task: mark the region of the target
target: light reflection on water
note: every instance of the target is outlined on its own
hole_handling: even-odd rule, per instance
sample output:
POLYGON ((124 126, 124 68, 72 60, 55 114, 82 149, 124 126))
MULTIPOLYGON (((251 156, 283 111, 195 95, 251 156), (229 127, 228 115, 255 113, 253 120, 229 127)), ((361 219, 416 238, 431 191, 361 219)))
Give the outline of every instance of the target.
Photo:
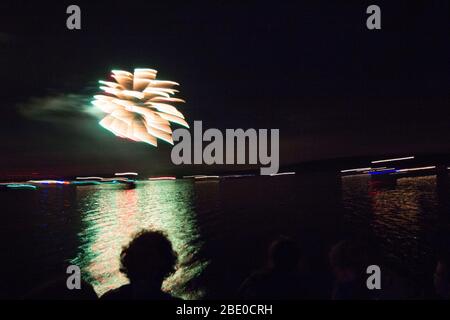
POLYGON ((126 190, 95 186, 78 187, 77 198, 79 205, 78 209, 83 223, 82 231, 78 234, 80 243, 78 254, 71 262, 79 266, 87 279, 94 287, 97 293, 101 295, 107 291, 127 283, 127 279, 119 272, 120 262, 118 258, 123 247, 128 244, 134 234, 143 229, 161 230, 166 233, 178 254, 179 262, 177 272, 164 282, 164 289, 182 297, 191 299, 200 297, 202 292, 190 292, 185 290, 184 285, 205 267, 206 263, 195 261, 194 257, 200 248, 199 234, 193 209, 193 184, 188 181, 154 181, 150 182, 139 182, 137 188, 126 190))
POLYGON ((424 274, 426 268, 433 267, 434 260, 433 235, 437 234, 439 227, 439 217, 440 211, 438 193, 443 188, 436 185, 436 176, 430 176, 403 178, 398 179, 394 186, 378 186, 371 181, 369 176, 360 175, 351 177, 342 177, 342 200, 346 215, 346 220, 353 230, 365 230, 374 235, 379 241, 388 258, 395 264, 400 265, 417 279, 428 279, 424 274))
POLYGON ((265 263, 266 251, 270 242, 281 234, 290 236, 303 243, 318 267, 328 267, 326 257, 330 246, 347 233, 361 233, 371 235, 379 242, 383 252, 401 274, 421 285, 432 284, 435 253, 434 236, 439 233, 450 235, 450 180, 430 176, 398 179, 395 185, 378 187, 366 176, 340 178, 326 173, 276 177, 259 177, 239 179, 225 179, 218 182, 194 182, 186 180, 139 182, 137 188, 129 190, 108 185, 84 186, 44 186, 36 190, 14 190, 0 193, 3 219, 0 225, 0 246, 4 263, 0 264, 0 272, 12 276, 0 278, 0 297, 20 297, 35 286, 65 272, 68 263, 80 265, 85 277, 100 295, 111 289, 126 283, 127 279, 119 272, 119 257, 122 247, 129 243, 133 234, 143 229, 161 229, 167 234, 179 255, 180 261, 178 272, 165 283, 165 289, 182 298, 233 298, 237 289, 248 274, 265 263))

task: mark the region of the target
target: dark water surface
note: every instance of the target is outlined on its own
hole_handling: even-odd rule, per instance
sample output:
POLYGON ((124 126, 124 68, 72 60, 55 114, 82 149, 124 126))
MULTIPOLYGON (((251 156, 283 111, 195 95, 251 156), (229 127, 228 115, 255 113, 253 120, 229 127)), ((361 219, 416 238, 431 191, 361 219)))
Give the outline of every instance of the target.
POLYGON ((386 188, 374 185, 367 176, 346 177, 342 178, 321 174, 304 174, 295 176, 255 177, 196 182, 187 180, 139 182, 137 188, 126 190, 112 185, 78 186, 45 186, 35 190, 10 190, 0 192, 2 221, 0 228, 1 263, 0 296, 4 298, 19 297, 38 284, 58 274, 63 275, 68 264, 76 264, 81 267, 85 279, 91 282, 99 295, 126 282, 118 270, 120 251, 134 233, 142 229, 152 228, 165 230, 179 255, 180 264, 177 273, 165 282, 165 289, 185 298, 218 297, 232 297, 247 274, 264 263, 268 244, 280 234, 291 236, 301 242, 317 266, 326 269, 326 256, 329 246, 345 234, 355 232, 371 235, 378 241, 389 264, 412 283, 418 295, 431 284, 435 255, 435 235, 449 230, 449 189, 447 183, 441 183, 433 176, 398 179, 397 184, 386 188))

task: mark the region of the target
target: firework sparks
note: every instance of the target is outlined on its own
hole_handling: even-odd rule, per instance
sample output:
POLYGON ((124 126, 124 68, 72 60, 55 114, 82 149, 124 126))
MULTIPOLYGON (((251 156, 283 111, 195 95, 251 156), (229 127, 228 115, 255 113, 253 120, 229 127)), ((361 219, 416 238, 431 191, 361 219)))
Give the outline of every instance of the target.
POLYGON ((186 102, 173 96, 179 91, 172 88, 179 85, 176 82, 156 79, 157 71, 152 69, 135 69, 133 74, 127 71, 117 70, 112 70, 112 78, 116 81, 99 81, 104 94, 94 96, 93 105, 108 114, 98 123, 119 137, 125 138, 157 146, 157 140, 161 139, 173 145, 171 122, 189 128, 189 126, 182 115, 173 104, 186 102))

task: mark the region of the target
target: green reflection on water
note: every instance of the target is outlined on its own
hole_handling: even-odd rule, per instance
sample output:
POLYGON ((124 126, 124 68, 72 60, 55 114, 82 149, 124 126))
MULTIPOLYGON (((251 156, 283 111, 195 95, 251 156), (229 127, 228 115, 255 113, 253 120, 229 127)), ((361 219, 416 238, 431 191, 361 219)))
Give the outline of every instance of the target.
POLYGON ((92 186, 78 187, 77 191, 83 226, 79 235, 80 244, 77 255, 71 262, 79 266, 86 280, 92 284, 99 295, 129 282, 119 270, 120 264, 119 258, 122 248, 130 241, 132 236, 139 231, 145 229, 162 230, 167 234, 179 256, 178 271, 164 282, 164 290, 169 291, 174 295, 188 299, 201 298, 202 291, 187 290, 187 283, 193 278, 199 275, 206 266, 206 262, 196 261, 195 257, 201 246, 200 238, 193 207, 194 192, 192 183, 188 181, 153 181, 151 182, 139 182, 137 188, 126 190, 104 186, 92 186))

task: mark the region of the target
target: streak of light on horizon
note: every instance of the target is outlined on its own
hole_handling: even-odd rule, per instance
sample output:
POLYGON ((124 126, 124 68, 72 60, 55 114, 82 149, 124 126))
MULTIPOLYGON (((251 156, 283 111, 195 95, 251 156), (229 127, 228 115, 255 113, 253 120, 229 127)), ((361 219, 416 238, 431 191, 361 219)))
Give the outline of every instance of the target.
POLYGON ((434 169, 437 167, 435 166, 428 166, 424 167, 418 167, 412 168, 400 169, 396 171, 398 172, 405 172, 414 171, 425 170, 434 169))
POLYGON ((167 176, 165 177, 151 177, 147 179, 151 181, 166 180, 176 180, 176 177, 171 176, 167 176))
POLYGON ((76 177, 77 180, 101 180, 104 178, 102 177, 90 176, 92 177, 76 177))
POLYGON ((115 173, 115 176, 121 176, 132 175, 136 176, 139 174, 135 172, 124 172, 122 173, 115 173))
POLYGON ((361 168, 347 169, 339 171, 342 173, 351 172, 357 172, 370 170, 373 168, 369 167, 365 167, 367 168, 361 168))
POLYGON ((412 156, 407 156, 409 157, 395 158, 390 159, 386 159, 371 161, 371 163, 376 163, 389 162, 405 160, 413 159, 416 157, 412 156))
POLYGON ((278 173, 270 174, 270 176, 275 176, 290 175, 294 175, 297 173, 293 172, 281 172, 283 173, 278 173))
POLYGON ((32 183, 43 184, 70 184, 70 182, 69 181, 57 180, 30 180, 26 182, 32 183))

